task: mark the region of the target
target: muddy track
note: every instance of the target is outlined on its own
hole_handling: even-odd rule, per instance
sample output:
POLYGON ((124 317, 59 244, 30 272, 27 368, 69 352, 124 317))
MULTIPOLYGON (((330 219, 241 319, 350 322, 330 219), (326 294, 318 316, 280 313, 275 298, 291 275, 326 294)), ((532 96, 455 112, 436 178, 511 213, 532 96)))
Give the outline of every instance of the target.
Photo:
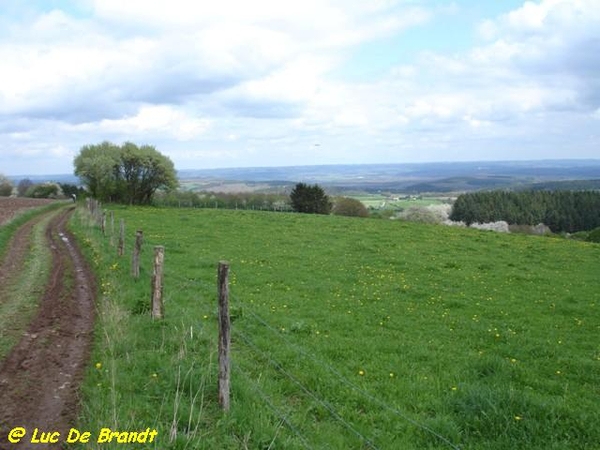
POLYGON ((40 215, 27 222, 17 230, 10 242, 3 260, 0 260, 0 302, 4 301, 4 291, 2 287, 10 283, 19 273, 24 265, 30 243, 32 230, 35 225, 43 219, 44 215, 40 215))
MULTIPOLYGON (((77 246, 73 237, 66 229, 66 223, 74 209, 62 209, 50 222, 46 231, 46 237, 52 253, 52 266, 49 281, 37 312, 24 335, 0 365, 0 449, 24 449, 61 448, 58 444, 53 445, 31 444, 31 434, 34 429, 60 432, 64 437, 76 417, 78 402, 78 387, 83 376, 91 345, 95 312, 94 297, 96 291, 94 277, 77 246), (10 444, 7 438, 9 431, 16 427, 23 427, 28 432, 19 444, 10 444)), ((28 223, 17 233, 9 251, 15 251, 14 255, 26 254, 28 250, 18 246, 28 246, 27 236, 33 226, 28 223)), ((20 265, 25 258, 20 255, 20 265)))

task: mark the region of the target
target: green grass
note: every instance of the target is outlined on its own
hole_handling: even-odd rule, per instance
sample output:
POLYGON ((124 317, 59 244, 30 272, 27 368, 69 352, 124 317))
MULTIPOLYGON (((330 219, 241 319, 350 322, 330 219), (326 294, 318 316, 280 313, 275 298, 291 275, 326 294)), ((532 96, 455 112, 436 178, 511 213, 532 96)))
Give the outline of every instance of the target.
POLYGON ((136 282, 129 277, 130 256, 118 258, 107 237, 87 227, 84 215, 72 222, 99 276, 102 295, 98 303, 97 342, 84 386, 84 404, 78 428, 96 432, 103 427, 125 430, 158 429, 157 449, 202 448, 275 448, 532 449, 593 449, 600 440, 600 346, 597 339, 600 328, 600 246, 573 241, 388 221, 239 211, 116 208, 114 217, 126 219, 128 256, 136 229, 145 230, 141 279, 136 282), (228 415, 217 408, 216 266, 220 259, 231 263, 233 334, 232 406, 228 415), (153 245, 165 245, 165 320, 153 322, 148 316, 152 251, 153 245))

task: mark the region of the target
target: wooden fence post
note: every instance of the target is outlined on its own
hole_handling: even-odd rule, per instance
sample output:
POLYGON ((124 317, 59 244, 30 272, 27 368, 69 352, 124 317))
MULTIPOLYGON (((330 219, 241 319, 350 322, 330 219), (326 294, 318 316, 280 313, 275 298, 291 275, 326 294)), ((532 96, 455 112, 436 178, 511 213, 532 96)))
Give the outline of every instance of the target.
POLYGON ((219 337, 218 350, 219 364, 218 387, 218 396, 220 405, 224 411, 228 411, 230 404, 230 358, 229 354, 230 350, 230 334, 229 297, 228 277, 229 269, 229 262, 221 261, 218 266, 218 280, 219 324, 219 337))
POLYGON ((106 211, 104 211, 102 212, 101 223, 101 229, 103 236, 106 236, 106 211))
POLYGON ((101 204, 100 202, 96 200, 95 213, 94 217, 97 225, 101 227, 102 223, 101 221, 102 217, 101 210, 101 204))
POLYGON ((125 230, 125 226, 124 219, 120 219, 120 234, 118 244, 118 254, 119 256, 123 256, 124 252, 124 248, 125 230))
POLYGON ((140 273, 140 254, 143 241, 143 230, 137 230, 136 235, 135 246, 133 251, 132 266, 132 276, 138 280, 140 273))
POLYGON ((109 213, 110 219, 110 229, 111 227, 110 234, 110 246, 113 247, 114 247, 114 242, 115 226, 114 215, 114 211, 111 210, 109 213))
POLYGON ((163 275, 164 253, 164 246, 154 246, 154 258, 153 273, 151 283, 152 287, 151 310, 151 315, 153 319, 162 319, 164 315, 164 307, 162 298, 163 288, 163 275))

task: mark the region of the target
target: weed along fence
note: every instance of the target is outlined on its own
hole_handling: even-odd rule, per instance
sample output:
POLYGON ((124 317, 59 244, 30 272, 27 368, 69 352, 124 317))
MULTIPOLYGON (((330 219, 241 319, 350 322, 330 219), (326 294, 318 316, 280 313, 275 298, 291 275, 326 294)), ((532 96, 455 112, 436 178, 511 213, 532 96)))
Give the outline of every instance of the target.
MULTIPOLYGON (((413 415, 370 392, 359 382, 351 380, 348 374, 335 367, 331 361, 307 349, 300 341, 291 339, 287 333, 230 292, 230 263, 216 260, 216 284, 194 278, 180 289, 199 289, 216 294, 218 336, 208 340, 212 343, 217 342, 216 349, 209 351, 218 353, 218 372, 215 389, 215 400, 227 417, 232 415, 243 400, 261 405, 261 411, 277 423, 274 441, 283 430, 294 444, 289 448, 308 448, 323 447, 316 441, 320 423, 327 421, 325 428, 331 428, 344 435, 345 447, 350 442, 357 448, 387 448, 393 437, 384 442, 376 425, 363 417, 368 411, 377 410, 384 421, 403 423, 402 430, 411 430, 426 447, 459 449, 458 445, 432 425, 415 419, 413 415), (325 381, 336 388, 353 407, 341 403, 324 385, 325 381), (297 413, 287 398, 310 405, 305 413, 297 413), (275 347, 283 350, 278 356, 270 350, 275 347), (296 366, 305 368, 300 375, 296 366), (230 299, 236 307, 230 309, 230 299), (313 418, 308 421, 302 414, 313 418)), ((111 250, 118 261, 122 261, 127 253, 131 253, 131 270, 127 266, 126 276, 136 285, 148 286, 147 305, 144 309, 150 321, 164 325, 162 333, 175 332, 175 325, 168 323, 170 300, 163 295, 170 289, 168 276, 169 246, 153 245, 151 257, 144 252, 147 230, 139 228, 128 234, 125 219, 118 217, 118 210, 105 212, 97 201, 88 198, 86 208, 89 224, 100 232, 93 231, 111 250), (127 242, 134 242, 130 249, 127 242), (117 232, 115 223, 119 224, 117 232)), ((179 435, 192 429, 192 414, 184 431, 179 430, 178 421, 174 419, 169 439, 176 440, 179 435)), ((204 392, 190 396, 193 404, 197 397, 205 398, 204 392)), ((194 329, 190 327, 189 336, 193 335, 194 329)))
MULTIPOLYGON (((218 393, 219 403, 224 411, 228 411, 230 406, 230 346, 231 348, 229 305, 229 263, 221 260, 218 264, 217 276, 219 339, 218 351, 219 357, 218 393)), ((150 315, 153 320, 159 320, 164 318, 165 310, 163 295, 165 250, 164 246, 154 246, 150 295, 150 315)), ((106 224, 107 212, 102 210, 101 205, 97 200, 87 198, 87 209, 93 223, 97 223, 103 236, 107 235, 106 224)), ((135 243, 132 253, 132 260, 131 271, 132 277, 136 280, 140 278, 140 260, 143 242, 143 230, 137 230, 135 234, 135 243)), ((118 256, 122 257, 125 252, 125 220, 120 218, 117 251, 118 256)), ((114 241, 113 237, 114 231, 114 212, 110 210, 110 242, 112 247, 114 241)))

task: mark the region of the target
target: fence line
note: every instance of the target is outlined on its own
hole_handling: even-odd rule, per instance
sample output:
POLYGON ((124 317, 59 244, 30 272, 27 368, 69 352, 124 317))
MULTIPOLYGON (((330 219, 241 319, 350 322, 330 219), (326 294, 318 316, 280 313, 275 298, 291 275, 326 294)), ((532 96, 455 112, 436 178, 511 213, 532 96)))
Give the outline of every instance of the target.
POLYGON ((332 406, 322 400, 306 387, 296 378, 287 371, 285 369, 281 364, 273 359, 263 351, 239 330, 235 329, 233 334, 237 334, 249 347, 251 347, 274 367, 285 375, 310 397, 328 410, 333 417, 366 443, 372 449, 378 449, 369 438, 365 437, 341 416, 337 412, 332 406))
MULTIPOLYGON (((355 392, 361 395, 365 398, 399 417, 415 427, 420 429, 430 434, 454 450, 461 450, 461 448, 431 428, 410 417, 405 413, 374 396, 350 381, 336 369, 326 362, 319 359, 315 356, 296 344, 292 343, 287 337, 276 328, 271 325, 256 313, 248 308, 244 308, 244 316, 252 318, 273 333, 290 348, 311 360, 316 364, 326 369, 331 373, 339 380, 355 392)), ((187 280, 178 287, 185 288, 193 285, 202 287, 207 290, 214 289, 214 286, 199 279, 187 280)), ((230 293, 231 297, 237 305, 245 304, 236 296, 230 293)), ((239 327, 233 327, 231 331, 235 334, 240 335, 239 327)))
POLYGON ((261 398, 269 407, 282 422, 286 424, 289 429, 302 441, 304 448, 310 449, 312 448, 303 434, 287 419, 287 415, 282 415, 275 405, 271 402, 266 394, 259 387, 258 383, 254 382, 233 360, 232 363, 232 368, 242 375, 249 381, 252 386, 253 391, 257 393, 261 398))
POLYGON ((398 416, 414 426, 419 428, 431 434, 455 450, 462 450, 446 438, 427 426, 409 417, 398 409, 375 397, 350 381, 337 370, 325 362, 320 360, 297 345, 292 343, 281 333, 252 311, 248 310, 247 313, 260 323, 279 337, 289 347, 306 357, 312 360, 320 366, 325 368, 337 376, 337 378, 353 390, 375 403, 398 416))
MULTIPOLYGON (((405 413, 372 395, 348 380, 344 375, 327 363, 317 358, 299 346, 291 342, 279 331, 254 312, 248 309, 243 310, 247 314, 263 326, 275 334, 289 347, 335 375, 341 381, 354 391, 418 428, 429 433, 455 450, 462 450, 458 446, 429 427, 409 417, 405 413)), ((370 448, 377 449, 374 444, 340 416, 332 406, 322 400, 309 390, 297 379, 292 375, 279 363, 271 358, 255 344, 243 333, 234 327, 233 332, 241 338, 247 345, 251 347, 274 367, 286 376, 297 385, 309 396, 328 410, 332 416, 365 442, 370 448)), ((184 283, 180 284, 180 288, 194 285, 198 285, 211 290, 215 286, 198 279, 189 279, 184 283)), ((93 217, 99 213, 100 206, 97 202, 93 203, 88 202, 88 210, 93 217)), ((122 218, 119 248, 121 255, 123 251, 121 246, 124 246, 124 225, 122 218)), ((279 416, 303 441, 306 446, 306 442, 285 417, 279 416)), ((266 397, 261 395, 270 407, 277 413, 277 410, 266 397)), ((234 298, 239 304, 243 304, 235 295, 234 298)), ((243 373, 239 367, 235 365, 236 371, 243 373)), ((111 210, 111 220, 114 217, 111 210)), ((111 231, 111 239, 113 234, 111 231)))

